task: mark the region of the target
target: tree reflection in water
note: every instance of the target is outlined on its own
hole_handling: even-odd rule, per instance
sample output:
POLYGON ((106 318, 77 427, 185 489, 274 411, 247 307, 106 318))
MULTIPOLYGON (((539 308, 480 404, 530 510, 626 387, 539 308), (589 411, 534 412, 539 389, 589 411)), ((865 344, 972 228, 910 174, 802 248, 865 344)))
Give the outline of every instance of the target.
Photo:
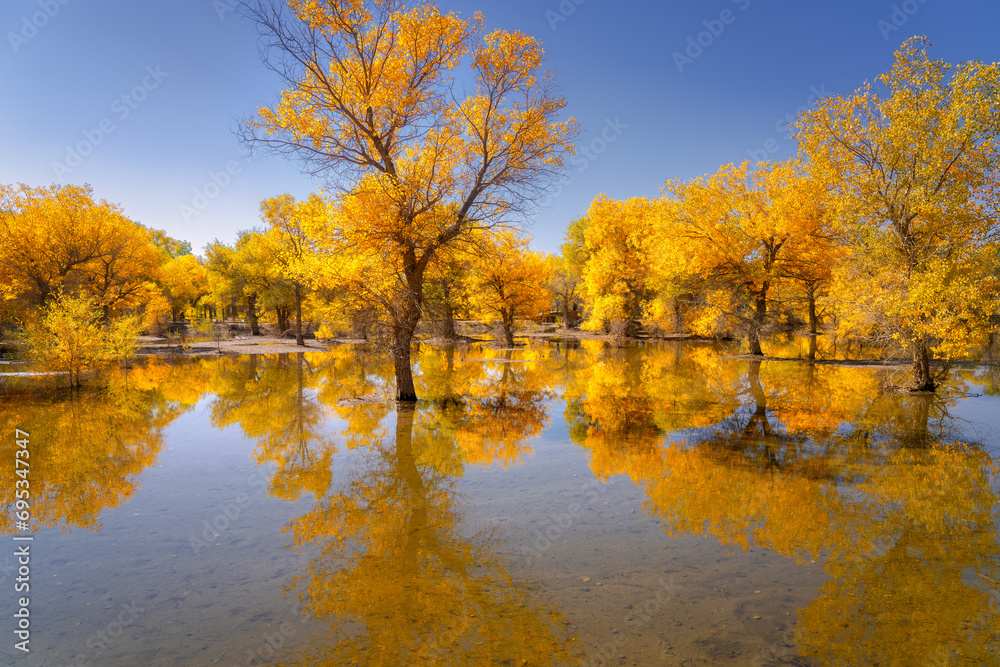
POLYGON ((592 466, 600 476, 625 473, 646 490, 646 511, 661 519, 668 535, 711 535, 727 546, 762 546, 793 558, 821 560, 830 577, 817 599, 799 611, 794 636, 797 652, 820 665, 992 664, 998 660, 1000 621, 996 591, 1000 553, 997 542, 995 468, 991 456, 976 443, 960 443, 948 408, 966 388, 954 375, 936 397, 880 392, 878 375, 868 368, 823 367, 794 363, 728 360, 647 348, 636 358, 629 352, 600 350, 575 380, 579 397, 568 401, 573 439, 592 452, 592 466), (615 377, 644 378, 644 382, 620 382, 615 377), (689 409, 700 402, 711 407, 706 410, 689 409))
MULTIPOLYGON (((163 430, 197 402, 207 372, 200 362, 166 363, 155 360, 126 372, 117 370, 105 374, 100 381, 78 389, 52 388, 29 384, 4 390, 4 407, 0 414, 0 430, 12 435, 16 428, 29 433, 30 491, 31 518, 28 529, 32 532, 46 527, 100 529, 100 514, 132 497, 139 488, 138 476, 156 461, 164 445, 163 430)), ((0 467, 0 492, 4 506, 13 509, 18 478, 14 464, 0 467)), ((15 528, 13 511, 0 513, 0 532, 7 534, 24 532, 15 528)), ((0 442, 0 451, 13 463, 17 446, 12 436, 0 442)))
POLYGON ((319 500, 315 507, 285 527, 294 546, 315 555, 292 586, 308 614, 329 629, 302 648, 295 664, 323 665, 480 664, 575 664, 574 645, 559 614, 539 600, 535 586, 508 571, 511 550, 492 527, 476 528, 465 516, 456 484, 466 465, 510 465, 531 451, 525 440, 541 432, 547 420, 546 402, 553 397, 538 359, 515 358, 511 352, 487 351, 470 360, 453 350, 423 349, 418 393, 429 398, 417 406, 396 405, 377 399, 393 369, 377 359, 356 357, 344 350, 316 358, 241 360, 220 370, 212 412, 215 425, 237 424, 258 443, 258 459, 277 462, 271 490, 309 489, 319 500), (340 484, 332 484, 331 453, 339 437, 355 453, 336 473, 340 484), (346 424, 341 434, 325 433, 316 427, 324 410, 330 410, 346 424), (302 480, 323 480, 323 484, 303 484, 302 480))
MULTIPOLYGON (((532 440, 549 424, 551 404, 563 395, 570 438, 586 452, 599 479, 625 473, 646 493, 645 507, 670 536, 707 535, 735 548, 763 547, 801 562, 817 560, 829 576, 818 597, 798 612, 792 639, 798 656, 817 665, 995 664, 998 651, 998 567, 996 466, 984 447, 965 441, 950 412, 968 385, 954 373, 934 397, 885 392, 879 373, 868 367, 729 358, 719 346, 687 344, 616 349, 587 341, 574 348, 505 350, 422 347, 418 356, 420 405, 398 407, 391 401, 392 367, 388 361, 343 345, 325 353, 146 363, 105 378, 103 390, 53 391, 7 389, 0 425, 31 432, 32 529, 48 526, 98 528, 100 514, 135 494, 138 474, 154 463, 163 447, 163 429, 208 393, 214 426, 238 425, 254 443, 257 462, 275 464, 270 492, 290 501, 311 493, 316 505, 285 528, 310 561, 292 587, 307 611, 324 625, 323 637, 304 646, 297 664, 574 664, 581 656, 559 613, 543 602, 537 586, 516 574, 511 547, 494 529, 471 520, 456 485, 468 466, 516 466, 532 453, 532 440)), ((14 504, 15 468, 0 471, 7 506, 14 504)), ((992 392, 997 385, 994 368, 974 376, 992 392)), ((0 525, 7 534, 14 530, 10 511, 0 525)))

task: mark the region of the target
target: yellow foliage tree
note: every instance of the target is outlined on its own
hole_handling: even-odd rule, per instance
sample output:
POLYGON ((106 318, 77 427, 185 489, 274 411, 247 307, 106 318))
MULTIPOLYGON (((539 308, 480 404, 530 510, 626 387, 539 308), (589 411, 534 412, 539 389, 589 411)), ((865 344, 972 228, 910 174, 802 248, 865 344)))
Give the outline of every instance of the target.
POLYGON ((71 386, 81 386, 84 373, 108 361, 115 360, 127 362, 135 353, 142 322, 138 316, 127 316, 108 323, 102 323, 102 311, 90 297, 57 293, 42 310, 38 320, 26 323, 21 338, 24 355, 42 368, 65 374, 71 386))
POLYGON ((470 22, 425 3, 410 9, 397 0, 375 3, 346 2, 312 3, 290 0, 288 4, 262 2, 249 11, 270 41, 269 63, 288 85, 277 105, 262 109, 245 131, 248 142, 297 154, 338 192, 333 202, 335 211, 314 232, 335 268, 315 273, 337 278, 334 284, 348 285, 384 310, 391 331, 398 400, 415 401, 409 346, 423 311, 425 273, 434 255, 473 229, 493 226, 526 209, 561 165, 576 125, 555 120, 565 104, 554 92, 552 79, 541 70, 542 49, 536 40, 517 32, 498 31, 482 36, 480 15, 470 22), (458 67, 470 63, 473 75, 468 95, 461 96, 454 77, 458 67))
POLYGON ((583 326, 589 329, 620 329, 617 333, 623 334, 630 333, 627 323, 640 318, 649 293, 646 283, 651 249, 647 241, 651 230, 657 226, 656 220, 660 212, 655 202, 642 198, 619 201, 599 195, 590 206, 583 232, 586 251, 586 262, 582 277, 590 314, 583 326))
POLYGON ((1000 259, 1000 183, 1000 118, 995 105, 1000 93, 1000 64, 964 63, 954 65, 928 58, 926 38, 914 37, 897 50, 892 70, 881 77, 881 89, 867 84, 848 97, 826 97, 818 109, 802 114, 797 126, 802 151, 838 196, 842 231, 853 251, 840 268, 838 286, 848 304, 841 321, 850 332, 896 340, 909 350, 913 360, 913 390, 934 390, 935 384, 929 365, 933 354, 954 355, 986 340, 1000 288, 996 273, 1000 259))
POLYGON ((209 287, 204 267, 195 255, 185 254, 169 260, 161 267, 160 283, 170 305, 171 315, 174 320, 179 320, 187 309, 195 305, 202 296, 208 294, 209 287))
POLYGON ((745 331, 750 354, 761 355, 760 334, 767 319, 769 298, 774 298, 773 289, 782 279, 799 278, 813 281, 821 279, 823 268, 830 265, 832 244, 829 229, 829 217, 823 203, 824 189, 793 161, 774 163, 726 165, 716 173, 686 182, 668 182, 666 190, 673 197, 665 201, 665 236, 674 238, 674 267, 665 267, 664 272, 702 276, 710 310, 720 311, 745 331))
POLYGON ((509 348, 514 345, 514 325, 517 318, 537 318, 547 311, 551 303, 551 293, 548 289, 549 278, 545 258, 529 248, 527 238, 509 229, 500 229, 477 235, 473 243, 477 249, 477 255, 470 268, 470 279, 472 283, 469 297, 472 308, 483 316, 484 320, 499 323, 505 343, 509 348))
POLYGON ((85 293, 101 306, 103 318, 140 307, 158 293, 153 281, 158 277, 161 254, 146 229, 128 219, 118 207, 103 200, 95 201, 90 186, 52 186, 44 188, 0 186, 0 275, 4 299, 20 299, 29 307, 44 305, 57 291, 85 293))
POLYGON ((311 226, 326 224, 324 201, 316 194, 299 203, 289 193, 262 201, 260 206, 261 216, 268 226, 261 243, 268 248, 271 259, 268 268, 274 277, 272 282, 283 279, 290 282, 294 301, 296 344, 305 346, 302 325, 302 306, 307 287, 308 263, 314 260, 312 242, 306 231, 311 226))

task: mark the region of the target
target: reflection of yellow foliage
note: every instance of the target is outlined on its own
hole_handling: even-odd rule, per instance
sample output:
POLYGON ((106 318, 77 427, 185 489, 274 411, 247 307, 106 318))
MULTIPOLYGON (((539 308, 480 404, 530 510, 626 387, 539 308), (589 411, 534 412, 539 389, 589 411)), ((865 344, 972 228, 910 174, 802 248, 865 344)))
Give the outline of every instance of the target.
MULTIPOLYGON (((969 578, 977 574, 991 588, 998 579, 997 526, 991 510, 999 500, 989 481, 995 466, 988 455, 974 446, 934 445, 949 435, 946 398, 882 394, 878 372, 867 368, 726 359, 710 348, 662 348, 590 351, 566 391, 572 438, 590 450, 592 470, 603 476, 625 473, 646 491, 646 511, 663 520, 668 535, 709 535, 734 548, 763 547, 798 560, 822 560, 831 577, 819 599, 800 612, 795 638, 800 652, 819 664, 919 664, 927 656, 941 656, 942 665, 958 654, 973 664, 988 664, 997 650, 998 608, 969 578)), ((960 379, 946 380, 955 395, 963 390, 960 379)))
POLYGON ((859 488, 871 502, 871 516, 882 525, 882 548, 868 554, 846 554, 826 567, 836 576, 822 588, 820 597, 800 613, 796 639, 802 652, 827 664, 864 664, 907 665, 924 664, 932 656, 941 664, 950 664, 954 657, 967 664, 993 664, 997 656, 1000 622, 995 597, 980 589, 970 575, 978 575, 985 587, 994 588, 1000 573, 997 563, 1000 556, 992 510, 998 500, 989 483, 995 468, 987 453, 955 444, 916 450, 901 449, 884 463, 876 464, 859 488))
POLYGON ((257 441, 256 458, 259 463, 267 461, 277 463, 278 471, 272 479, 271 493, 279 497, 295 500, 303 489, 320 497, 324 495, 331 481, 330 461, 336 449, 332 439, 322 429, 325 412, 317 397, 313 368, 303 354, 299 353, 291 360, 288 355, 267 356, 250 354, 235 361, 225 360, 215 364, 212 388, 216 396, 211 407, 213 424, 220 428, 233 424, 239 424, 246 436, 257 441))
POLYGON ((532 599, 530 589, 507 572, 500 554, 502 546, 488 531, 472 535, 464 526, 451 483, 432 466, 421 463, 426 443, 413 436, 413 408, 401 407, 396 415, 395 442, 372 438, 366 445, 371 454, 351 472, 349 485, 288 526, 296 546, 317 543, 321 551, 295 583, 307 612, 332 626, 326 637, 303 651, 299 664, 330 664, 402 665, 423 663, 448 665, 513 664, 574 664, 569 637, 563 637, 560 616, 532 599))
POLYGON ((531 450, 525 442, 541 433, 548 421, 547 404, 553 395, 550 389, 551 366, 556 360, 538 349, 497 350, 476 347, 472 359, 457 357, 453 349, 439 350, 429 348, 420 354, 420 393, 430 399, 430 411, 421 413, 417 427, 426 434, 435 429, 459 450, 461 460, 477 465, 500 464, 506 466, 516 463, 531 450))
MULTIPOLYGON (((56 391, 34 388, 30 390, 7 390, 0 420, 4 432, 13 433, 15 428, 29 433, 31 530, 54 526, 92 529, 100 527, 99 517, 102 511, 116 506, 134 494, 138 487, 133 479, 154 462, 163 446, 162 430, 183 411, 182 407, 167 400, 156 390, 131 387, 118 371, 110 377, 109 388, 56 391)), ((13 503, 17 478, 12 464, 1 468, 0 477, 5 507, 13 503)), ((7 533, 13 532, 12 517, 7 512, 0 520, 0 531, 7 533)), ((0 447, 13 462, 15 442, 8 438, 0 447)))

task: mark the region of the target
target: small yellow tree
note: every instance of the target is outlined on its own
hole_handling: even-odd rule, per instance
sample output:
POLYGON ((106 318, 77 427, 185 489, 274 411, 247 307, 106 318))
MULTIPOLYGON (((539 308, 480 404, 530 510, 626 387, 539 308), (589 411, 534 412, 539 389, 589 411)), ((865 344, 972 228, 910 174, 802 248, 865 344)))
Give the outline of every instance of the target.
POLYGON ((549 280, 545 258, 528 247, 528 239, 509 229, 500 229, 482 235, 476 242, 480 253, 473 265, 472 271, 471 306, 485 319, 499 324, 506 345, 511 348, 514 344, 513 333, 516 319, 537 317, 547 311, 552 301, 552 295, 548 288, 549 280))
POLYGON ((703 277, 712 306, 740 324, 746 335, 750 354, 762 355, 760 335, 768 317, 768 304, 774 297, 774 288, 783 280, 816 274, 830 244, 827 217, 822 205, 823 189, 793 161, 772 163, 725 165, 718 172, 687 182, 669 182, 666 189, 674 198, 667 201, 664 223, 675 239, 675 248, 680 250, 685 272, 703 277))
POLYGON ((611 328, 618 334, 628 333, 628 323, 641 317, 643 306, 648 295, 646 281, 651 260, 648 239, 659 215, 657 204, 645 198, 635 198, 619 201, 599 195, 590 206, 584 229, 585 250, 586 263, 582 273, 583 287, 590 309, 590 316, 583 326, 590 329, 611 328))
POLYGON ((76 296, 59 292, 45 306, 36 322, 27 323, 21 337, 24 355, 44 369, 66 374, 71 386, 81 386, 83 374, 107 361, 116 360, 127 362, 135 354, 141 319, 133 314, 102 326, 102 308, 87 295, 76 296))

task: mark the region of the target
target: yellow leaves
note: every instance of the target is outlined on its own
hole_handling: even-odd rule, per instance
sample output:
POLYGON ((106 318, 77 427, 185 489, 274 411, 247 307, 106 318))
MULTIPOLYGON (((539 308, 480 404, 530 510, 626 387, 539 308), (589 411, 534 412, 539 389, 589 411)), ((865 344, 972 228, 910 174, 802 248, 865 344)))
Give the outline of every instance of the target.
POLYGON ((201 296, 208 292, 208 281, 205 269, 194 255, 186 254, 169 260, 162 266, 160 274, 160 282, 173 308, 179 313, 188 305, 192 304, 201 296))
POLYGON ((590 316, 584 327, 594 329, 601 328, 605 322, 624 321, 639 317, 647 289, 645 282, 648 267, 670 253, 670 248, 656 245, 648 241, 658 226, 659 210, 656 204, 644 198, 635 198, 619 202, 599 194, 589 209, 584 237, 587 259, 583 274, 584 291, 590 307, 590 316))
POLYGON ((886 92, 880 95, 867 86, 848 99, 826 100, 818 110, 804 114, 799 123, 799 139, 817 174, 839 192, 839 224, 847 242, 854 248, 853 256, 838 267, 838 282, 849 290, 845 305, 847 331, 867 335, 876 334, 925 349, 936 345, 943 355, 960 354, 982 338, 996 299, 992 278, 996 276, 998 262, 996 173, 1000 167, 1000 127, 996 122, 995 101, 1000 93, 1000 64, 965 63, 953 65, 928 58, 926 37, 909 39, 897 53, 892 70, 881 78, 886 92))
POLYGON ((81 386, 83 374, 109 361, 128 361, 135 353, 142 320, 138 315, 127 316, 101 323, 101 310, 93 300, 86 296, 75 296, 59 293, 43 309, 38 320, 26 323, 21 339, 27 359, 45 370, 52 370, 65 375, 71 386, 81 386))
POLYGON ((484 36, 483 41, 483 48, 479 49, 474 56, 473 65, 486 86, 494 86, 505 89, 530 88, 535 82, 534 71, 540 66, 543 54, 540 43, 536 39, 517 32, 510 32, 499 30, 484 36))
POLYGON ((548 289, 548 272, 544 258, 538 253, 530 250, 527 238, 507 228, 499 228, 478 234, 473 242, 477 247, 471 270, 471 289, 469 293, 470 305, 487 321, 500 321, 506 327, 512 327, 515 320, 521 318, 536 319, 550 308, 552 296, 548 289))
POLYGON ((143 303, 158 272, 160 253, 145 229, 125 217, 120 208, 105 201, 95 201, 90 186, 54 186, 39 189, 21 185, 0 187, 0 273, 7 298, 19 298, 27 305, 40 305, 62 287, 71 292, 84 291, 111 314, 136 308, 143 303))

